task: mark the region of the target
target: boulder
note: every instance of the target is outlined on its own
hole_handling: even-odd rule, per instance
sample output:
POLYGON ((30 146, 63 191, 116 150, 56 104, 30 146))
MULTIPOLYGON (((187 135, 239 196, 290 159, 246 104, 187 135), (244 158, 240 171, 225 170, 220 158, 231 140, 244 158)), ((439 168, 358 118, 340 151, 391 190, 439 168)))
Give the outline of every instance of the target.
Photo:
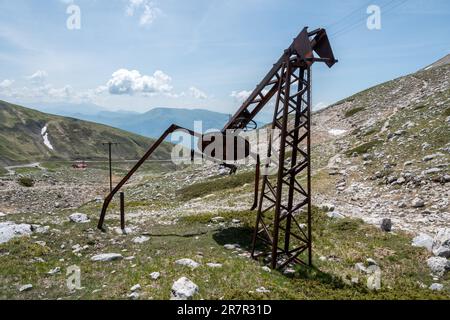
POLYGON ((412 240, 412 246, 416 247, 420 247, 425 248, 429 251, 432 252, 433 242, 433 238, 427 234, 423 233, 421 233, 412 240))
POLYGON ((31 291, 30 290, 34 287, 33 286, 32 284, 27 284, 25 285, 24 285, 19 288, 19 292, 31 291))
POLYGON ((438 232, 433 241, 433 247, 432 245, 433 255, 446 258, 450 258, 450 228, 442 228, 438 230, 438 232))
POLYGON ((3 222, 5 223, 0 223, 0 244, 5 243, 11 240, 12 238, 30 235, 32 234, 32 226, 28 224, 16 224, 13 222, 3 222))
POLYGON ((140 284, 137 284, 133 286, 133 288, 132 286, 130 290, 131 292, 135 292, 141 290, 141 288, 142 288, 140 284))
POLYGON ((435 291, 442 291, 443 289, 443 285, 438 283, 433 283, 429 288, 430 290, 435 291))
POLYGON ((327 215, 329 218, 334 219, 344 219, 345 217, 344 215, 337 212, 328 212, 327 215))
POLYGON ((200 264, 191 259, 182 259, 175 261, 175 264, 183 266, 190 267, 192 269, 194 269, 200 266, 200 264))
POLYGON ((260 287, 255 290, 257 293, 270 293, 270 290, 269 290, 264 287, 260 287))
POLYGON ((121 254, 113 253, 107 253, 105 254, 101 254, 91 257, 91 261, 98 262, 106 262, 119 260, 123 259, 123 256, 121 254))
POLYGON ((381 225, 381 227, 380 225, 382 231, 387 232, 391 232, 392 228, 392 223, 391 219, 386 218, 382 220, 381 225))
POLYGON ((421 208, 425 206, 425 202, 421 199, 417 197, 418 198, 416 198, 412 201, 411 206, 414 208, 421 208))
POLYGON ((70 221, 76 223, 89 223, 90 221, 87 215, 82 213, 75 213, 71 215, 70 214, 69 219, 70 221))
POLYGON ((48 272, 49 275, 54 275, 60 273, 61 270, 60 267, 57 267, 53 269, 48 272))
POLYGON ((215 217, 211 218, 211 222, 214 223, 220 223, 225 221, 225 218, 218 216, 219 217, 215 217))
POLYGON ((132 292, 132 293, 128 295, 128 298, 131 300, 137 300, 141 297, 140 296, 138 292, 132 292))
POLYGON ((333 204, 327 203, 325 203, 320 206, 320 209, 326 212, 331 212, 335 210, 335 206, 333 204))
POLYGON ((230 250, 234 250, 240 247, 239 245, 235 244, 225 244, 224 247, 225 249, 230 250))
POLYGON ((222 264, 216 263, 207 263, 207 266, 211 268, 222 268, 223 266, 222 264))
POLYGON ((150 240, 150 237, 146 236, 141 236, 134 238, 132 241, 137 244, 141 244, 146 242, 150 240))
POLYGON ((445 258, 439 257, 432 257, 427 260, 427 263, 433 274, 437 275, 438 276, 443 276, 449 269, 450 271, 450 261, 445 258))
POLYGON ((361 273, 367 273, 367 269, 364 264, 365 263, 356 263, 354 267, 355 270, 361 273))
POLYGON ((150 274, 150 278, 153 280, 155 280, 159 279, 161 275, 160 272, 154 272, 150 274))
POLYGON ((191 300, 195 294, 196 294, 200 291, 199 290, 198 286, 187 278, 186 277, 182 277, 175 282, 174 283, 171 289, 171 300, 191 300))

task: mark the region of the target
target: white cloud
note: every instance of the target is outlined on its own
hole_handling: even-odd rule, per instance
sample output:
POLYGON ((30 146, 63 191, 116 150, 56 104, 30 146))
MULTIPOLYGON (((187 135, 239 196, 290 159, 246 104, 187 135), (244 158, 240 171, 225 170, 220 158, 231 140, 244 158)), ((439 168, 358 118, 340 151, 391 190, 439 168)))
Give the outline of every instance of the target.
POLYGON ((133 16, 136 14, 140 14, 140 25, 144 26, 145 25, 149 25, 153 23, 163 12, 157 7, 153 1, 147 0, 128 0, 128 4, 126 10, 126 14, 129 16, 133 16))
POLYGON ((33 83, 36 84, 43 84, 46 80, 48 76, 47 72, 42 70, 38 70, 33 74, 31 76, 25 77, 33 83))
POLYGON ((190 87, 189 90, 189 94, 196 99, 200 99, 203 100, 208 98, 208 95, 206 93, 195 87, 190 87))
MULTIPOLYGON (((172 89, 171 82, 172 80, 170 76, 159 70, 154 73, 153 76, 141 75, 139 71, 135 70, 120 69, 112 74, 112 78, 108 82, 106 87, 110 94, 117 95, 123 95, 125 94, 132 95, 136 93, 151 94, 170 92, 172 89)), ((99 87, 97 91, 101 92, 106 89, 103 87, 99 87)))
POLYGON ((13 80, 6 79, 0 82, 0 88, 3 89, 10 88, 11 86, 14 82, 13 80))
POLYGON ((313 110, 320 110, 325 108, 329 106, 329 104, 324 102, 320 102, 316 104, 313 108, 313 110))
POLYGON ((230 96, 234 98, 237 102, 243 103, 251 94, 253 92, 249 91, 243 90, 241 91, 233 91, 230 96))

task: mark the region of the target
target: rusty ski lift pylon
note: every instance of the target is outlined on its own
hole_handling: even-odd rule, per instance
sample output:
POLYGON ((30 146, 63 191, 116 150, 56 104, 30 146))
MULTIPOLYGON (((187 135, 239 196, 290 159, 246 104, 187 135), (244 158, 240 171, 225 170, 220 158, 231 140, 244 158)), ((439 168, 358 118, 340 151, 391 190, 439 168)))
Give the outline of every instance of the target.
MULTIPOLYGON (((223 136, 249 128, 253 129, 255 116, 275 97, 275 104, 272 129, 278 129, 280 133, 278 139, 270 139, 267 154, 267 160, 272 157, 274 141, 279 141, 276 181, 271 181, 270 176, 264 175, 260 194, 259 196, 260 166, 259 155, 256 155, 257 161, 255 179, 255 195, 252 210, 258 209, 256 225, 252 245, 252 257, 256 258, 267 253, 255 251, 259 240, 270 249, 269 255, 272 269, 282 268, 291 263, 312 265, 311 158, 311 122, 312 108, 311 104, 312 66, 315 62, 323 62, 330 68, 337 62, 335 58, 325 29, 320 28, 310 32, 305 27, 265 77, 220 132, 223 136), (301 173, 306 173, 306 183, 301 184, 297 178, 301 173), (299 224, 299 215, 305 215, 306 224, 299 224), (306 261, 300 257, 305 251, 307 257, 306 261), (291 152, 290 161, 287 161, 289 149, 291 152), (293 126, 288 124, 293 120, 293 126)), ((205 158, 226 162, 240 159, 224 145, 224 149, 220 158, 205 154, 205 150, 215 139, 173 124, 163 134, 112 191, 105 199, 97 228, 102 230, 107 209, 114 196, 166 138, 175 131, 182 130, 199 138, 199 148, 205 158)), ((242 157, 247 157, 251 154, 248 141, 244 140, 245 153, 242 157)), ((227 165, 234 172, 235 166, 227 165)), ((124 200, 121 195, 121 209, 124 200)), ((271 163, 266 163, 266 168, 270 167, 271 163)))

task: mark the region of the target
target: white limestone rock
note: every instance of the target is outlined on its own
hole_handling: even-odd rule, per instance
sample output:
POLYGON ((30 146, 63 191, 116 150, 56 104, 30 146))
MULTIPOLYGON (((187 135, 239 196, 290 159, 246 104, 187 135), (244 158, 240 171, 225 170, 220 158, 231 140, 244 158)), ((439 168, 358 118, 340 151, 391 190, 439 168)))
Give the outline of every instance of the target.
POLYGON ((121 254, 113 253, 108 253, 104 254, 99 254, 92 257, 91 256, 91 261, 98 262, 106 262, 119 260, 123 259, 123 256, 121 254))
POLYGON ((32 226, 28 224, 16 224, 13 222, 3 222, 5 223, 0 223, 0 244, 5 243, 16 237, 27 236, 32 234, 32 226))
POLYGON ((421 233, 412 240, 412 246, 416 247, 420 247, 425 248, 429 251, 431 252, 432 251, 433 243, 433 238, 427 234, 423 233, 421 233))
POLYGON ((70 214, 69 219, 70 221, 76 223, 89 223, 90 221, 87 215, 82 213, 75 213, 71 215, 70 214))
POLYGON ((182 277, 175 282, 174 283, 171 289, 171 300, 191 300, 195 294, 199 293, 199 287, 194 283, 187 278, 186 277, 182 277))
POLYGON ((175 264, 188 267, 192 269, 194 269, 200 266, 200 264, 191 259, 184 258, 186 259, 182 259, 175 261, 175 264))

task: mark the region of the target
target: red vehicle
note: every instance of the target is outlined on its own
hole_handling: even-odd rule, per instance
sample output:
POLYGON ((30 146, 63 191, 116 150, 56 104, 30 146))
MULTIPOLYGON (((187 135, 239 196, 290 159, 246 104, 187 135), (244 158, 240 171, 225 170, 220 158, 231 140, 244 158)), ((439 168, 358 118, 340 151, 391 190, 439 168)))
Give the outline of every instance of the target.
POLYGON ((86 169, 88 167, 86 162, 84 161, 75 161, 77 162, 73 163, 72 167, 75 169, 86 169))

